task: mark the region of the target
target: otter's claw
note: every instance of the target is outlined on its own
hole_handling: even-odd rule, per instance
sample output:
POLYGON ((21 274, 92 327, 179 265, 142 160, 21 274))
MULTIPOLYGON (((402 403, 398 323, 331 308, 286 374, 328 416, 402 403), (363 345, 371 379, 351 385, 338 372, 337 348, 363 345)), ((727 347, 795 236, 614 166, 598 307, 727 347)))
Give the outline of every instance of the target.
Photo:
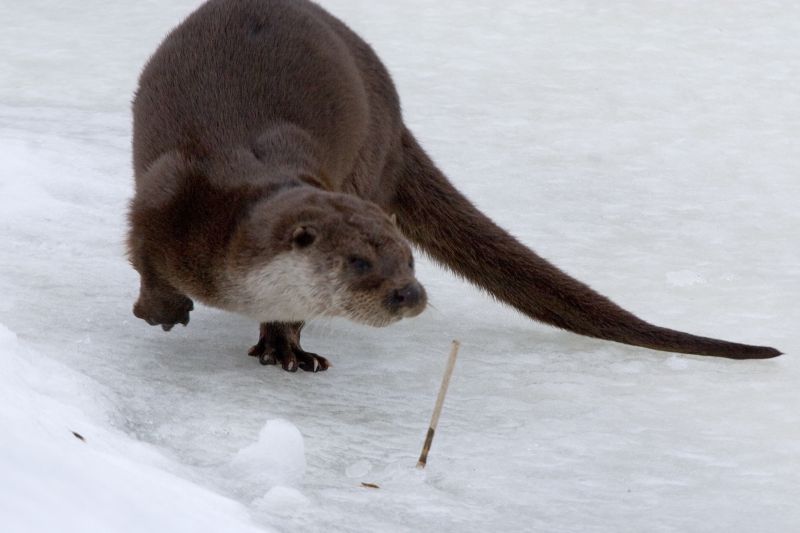
POLYGON ((330 362, 325 358, 316 354, 302 350, 299 344, 299 333, 302 323, 263 323, 261 327, 261 336, 258 343, 249 350, 249 355, 259 358, 259 362, 263 365, 279 365, 288 372, 297 372, 298 369, 309 372, 318 372, 326 370, 331 366, 330 362))
POLYGON ((325 358, 316 354, 304 351, 296 347, 278 347, 264 346, 260 343, 250 349, 249 355, 257 357, 262 365, 279 365, 285 370, 289 372, 297 372, 298 369, 309 372, 318 372, 326 370, 331 366, 330 362, 325 358))

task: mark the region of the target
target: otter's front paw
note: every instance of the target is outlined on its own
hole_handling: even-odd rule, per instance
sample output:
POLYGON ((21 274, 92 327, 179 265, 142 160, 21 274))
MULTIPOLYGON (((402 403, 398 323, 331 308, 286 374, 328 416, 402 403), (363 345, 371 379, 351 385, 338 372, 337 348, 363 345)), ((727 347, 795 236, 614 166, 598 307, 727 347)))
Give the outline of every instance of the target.
POLYGON ((260 341, 257 345, 253 346, 249 351, 249 355, 257 357, 262 365, 279 365, 285 370, 291 372, 295 372, 299 369, 309 372, 318 372, 327 370, 331 365, 327 359, 314 353, 304 351, 298 346, 275 344, 271 345, 260 341))
POLYGON ((309 372, 318 372, 327 370, 331 365, 327 359, 314 353, 304 351, 300 346, 300 332, 304 324, 300 322, 288 323, 270 322, 261 324, 259 342, 249 350, 249 355, 259 358, 262 365, 279 365, 286 371, 295 372, 299 369, 309 372))
POLYGON ((176 295, 168 298, 150 297, 145 297, 141 296, 134 306, 133 311, 135 316, 146 321, 149 325, 160 325, 164 331, 170 331, 174 325, 179 323, 185 325, 189 324, 189 315, 193 308, 193 303, 191 299, 182 295, 176 295))

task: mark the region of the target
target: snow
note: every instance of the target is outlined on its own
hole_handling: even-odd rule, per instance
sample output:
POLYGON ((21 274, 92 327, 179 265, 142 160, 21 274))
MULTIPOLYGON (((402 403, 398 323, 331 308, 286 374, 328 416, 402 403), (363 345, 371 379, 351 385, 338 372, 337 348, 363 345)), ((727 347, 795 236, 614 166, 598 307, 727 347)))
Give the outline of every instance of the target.
POLYGON ((305 461, 303 437, 297 428, 286 420, 277 419, 268 421, 259 434, 256 442, 238 451, 231 461, 229 467, 231 476, 253 487, 263 487, 265 491, 284 484, 298 485, 302 480, 306 465, 305 461))
POLYGON ((0 518, 4 531, 486 531, 799 531, 800 395, 799 386, 800 200, 800 4, 787 1, 695 2, 555 0, 447 3, 419 0, 388 3, 328 0, 324 5, 372 43, 396 79, 409 125, 453 181, 489 215, 555 264, 652 322, 707 335, 775 346, 787 353, 776 360, 740 362, 661 353, 588 339, 532 323, 420 257, 417 267, 433 306, 420 317, 380 331, 338 321, 312 323, 304 333, 304 348, 331 357, 334 367, 324 374, 287 374, 245 355, 258 330, 248 319, 200 307, 188 327, 165 333, 131 316, 138 280, 124 257, 125 211, 131 192, 129 104, 140 67, 162 38, 197 2, 41 1, 4 3, 0 41, 0 489, 0 518), (463 344, 426 471, 414 469, 452 337, 463 344))
POLYGON ((175 531, 220 531, 253 532, 261 530, 252 525, 243 506, 189 481, 155 449, 111 428, 93 403, 104 399, 110 393, 104 387, 52 360, 21 346, 12 332, 0 324, 0 419, 3 423, 3 438, 0 442, 3 492, 0 507, 4 531, 106 531, 129 532, 166 530, 175 531))

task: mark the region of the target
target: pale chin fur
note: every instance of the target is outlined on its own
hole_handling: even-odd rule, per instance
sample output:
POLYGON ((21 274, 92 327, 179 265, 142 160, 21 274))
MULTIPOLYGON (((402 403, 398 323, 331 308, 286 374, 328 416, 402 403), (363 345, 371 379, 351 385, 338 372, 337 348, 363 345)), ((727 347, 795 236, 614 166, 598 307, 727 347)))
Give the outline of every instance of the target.
POLYGON ((287 252, 274 258, 264 267, 251 270, 238 277, 238 281, 231 281, 233 298, 228 302, 231 309, 261 322, 289 322, 302 321, 321 316, 340 316, 342 312, 337 312, 332 286, 329 280, 323 279, 314 269, 309 258, 294 252, 287 252))
POLYGON ((294 252, 286 252, 270 260, 266 266, 230 276, 228 298, 226 308, 261 322, 289 322, 306 321, 316 317, 343 317, 355 322, 375 327, 386 327, 404 318, 401 314, 392 314, 353 302, 352 295, 337 280, 337 274, 333 271, 325 273, 315 269, 310 257, 294 252))
POLYGON ((400 321, 403 317, 399 315, 375 317, 374 316, 368 317, 364 317, 357 315, 345 314, 346 317, 354 322, 378 328, 386 327, 400 321))
POLYGON ((354 322, 374 327, 385 327, 402 320, 403 316, 398 314, 391 314, 380 309, 376 309, 370 305, 360 304, 355 304, 351 301, 341 304, 339 307, 345 311, 341 315, 354 322))

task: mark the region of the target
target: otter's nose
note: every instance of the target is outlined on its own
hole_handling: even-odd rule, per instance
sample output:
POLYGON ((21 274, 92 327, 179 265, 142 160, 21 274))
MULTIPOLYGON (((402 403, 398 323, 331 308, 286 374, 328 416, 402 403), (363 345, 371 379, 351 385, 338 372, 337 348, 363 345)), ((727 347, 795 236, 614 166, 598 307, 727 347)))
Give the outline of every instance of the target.
POLYGON ((390 296, 388 304, 393 311, 406 310, 413 310, 421 305, 424 307, 426 296, 425 292, 421 285, 415 281, 401 288, 393 290, 390 296))

